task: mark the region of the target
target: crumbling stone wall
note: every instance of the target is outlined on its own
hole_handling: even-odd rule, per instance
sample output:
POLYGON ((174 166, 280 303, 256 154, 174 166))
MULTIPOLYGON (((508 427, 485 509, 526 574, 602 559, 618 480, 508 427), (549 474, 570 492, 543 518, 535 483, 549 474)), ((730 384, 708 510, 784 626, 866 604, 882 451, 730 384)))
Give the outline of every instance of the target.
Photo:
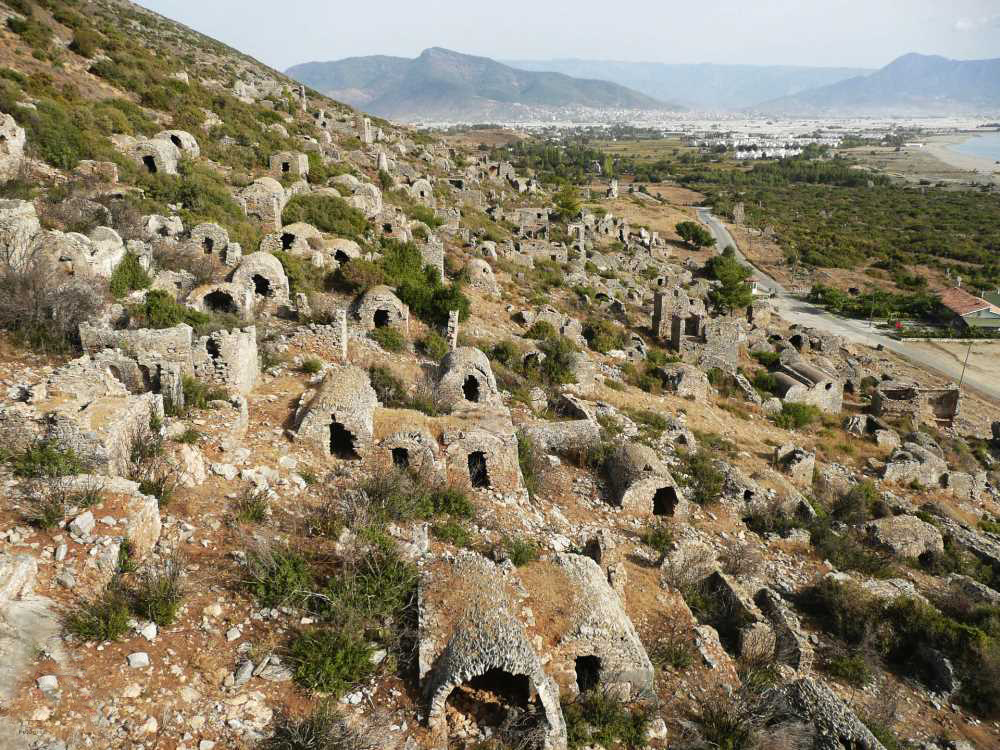
POLYGON ((380 285, 371 288, 356 300, 352 308, 353 317, 358 321, 364 330, 368 331, 387 326, 400 327, 407 335, 409 330, 409 308, 394 293, 389 286, 380 285))
POLYGON ((803 361, 798 360, 790 362, 782 362, 780 369, 775 375, 781 398, 787 403, 801 403, 811 405, 827 413, 838 414, 842 409, 844 384, 841 379, 803 361))
POLYGON ((26 137, 24 129, 18 126, 12 115, 0 112, 0 181, 8 180, 17 176, 23 162, 23 154, 26 141, 26 137))
POLYGON ((960 408, 960 391, 954 384, 944 388, 924 388, 915 384, 896 381, 884 381, 879 383, 872 395, 871 406, 872 414, 878 417, 908 417, 931 423, 952 421, 958 416, 960 408))
POLYGON ((239 266, 231 276, 231 283, 251 289, 255 302, 261 302, 272 305, 287 303, 289 298, 289 283, 281 263, 275 256, 265 252, 257 252, 244 256, 239 266))
MULTIPOLYGON (((653 695, 655 671, 632 623, 624 609, 620 596, 609 585, 606 574, 593 559, 580 555, 563 553, 554 555, 551 560, 553 569, 545 571, 550 577, 562 577, 565 583, 553 584, 558 591, 564 587, 572 594, 559 602, 567 627, 555 634, 548 667, 559 685, 561 693, 571 698, 586 690, 596 688, 607 690, 625 700, 649 698, 653 695)), ((540 603, 533 608, 545 607, 540 603)))
POLYGON ((280 230, 282 225, 281 215, 287 200, 286 192, 279 182, 270 177, 260 177, 235 196, 248 217, 257 218, 265 227, 274 231, 280 230))
POLYGON ((470 423, 460 428, 446 429, 442 435, 448 478, 457 483, 470 485, 475 489, 492 489, 504 492, 519 490, 524 486, 518 459, 516 435, 509 419, 495 418, 470 423))
POLYGON ((309 175, 309 163, 307 154, 298 152, 285 151, 274 154, 270 157, 269 163, 271 174, 277 178, 284 176, 290 175, 298 179, 303 179, 309 175))
POLYGON ((453 691, 470 681, 499 673, 514 678, 526 679, 542 708, 547 725, 546 746, 552 750, 566 750, 566 728, 560 707, 558 686, 545 672, 519 614, 520 610, 510 594, 510 570, 499 567, 477 553, 461 551, 456 558, 425 568, 420 580, 419 607, 419 674, 427 704, 427 723, 440 747, 448 746, 446 704, 453 691))
POLYGON ((443 411, 452 411, 462 409, 479 409, 502 406, 502 402, 494 375, 488 359, 484 353, 473 347, 460 347, 449 352, 442 361, 439 367, 439 376, 435 389, 435 399, 443 411))
POLYGON ((655 515, 683 518, 687 513, 687 502, 680 488, 674 480, 668 468, 659 458, 654 450, 644 444, 626 442, 612 455, 607 473, 612 493, 612 501, 627 512, 642 515, 655 515))
POLYGON ((501 296, 501 291, 491 266, 484 260, 477 258, 473 258, 467 263, 465 271, 468 279, 469 286, 479 290, 490 296, 497 297, 501 296))
POLYGON ((379 404, 377 395, 370 383, 368 373, 356 366, 332 366, 315 392, 307 392, 302 396, 295 418, 296 430, 294 439, 312 444, 326 454, 349 460, 363 459, 371 454, 374 430, 374 413, 379 404))
POLYGON ((220 313, 234 315, 245 320, 253 318, 254 314, 254 291, 252 286, 227 282, 203 285, 191 291, 186 300, 187 306, 199 311, 209 313, 220 313))
POLYGON ((195 376, 202 380, 222 385, 241 394, 249 393, 254 387, 259 376, 259 362, 255 326, 251 326, 241 329, 219 330, 194 342, 192 354, 195 376))

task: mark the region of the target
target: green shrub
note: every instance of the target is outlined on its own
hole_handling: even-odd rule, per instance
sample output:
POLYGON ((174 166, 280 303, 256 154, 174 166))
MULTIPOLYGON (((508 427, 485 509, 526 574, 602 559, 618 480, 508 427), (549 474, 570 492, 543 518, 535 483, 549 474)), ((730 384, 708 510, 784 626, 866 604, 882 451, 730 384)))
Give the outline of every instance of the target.
POLYGON ((298 606, 309 597, 315 586, 311 568, 306 558, 288 547, 272 546, 274 547, 261 547, 247 552, 245 564, 245 587, 262 607, 298 606))
POLYGON ((351 562, 330 579, 323 593, 324 597, 318 609, 329 621, 339 623, 353 623, 360 628, 368 624, 382 625, 387 621, 400 617, 404 612, 412 609, 416 599, 418 573, 415 567, 400 557, 392 541, 375 534, 373 548, 364 556, 351 562))
POLYGON ((373 475, 359 485, 369 500, 369 513, 373 515, 377 523, 383 524, 393 520, 397 521, 432 518, 441 515, 449 515, 457 517, 472 517, 474 509, 466 494, 461 489, 452 486, 432 483, 408 471, 395 471, 373 475))
POLYGON ((119 299, 131 292, 151 286, 152 280, 140 264, 138 256, 131 252, 127 252, 111 274, 110 281, 110 291, 115 298, 119 299))
POLYGON ((362 212, 348 205, 343 199, 332 196, 319 194, 301 194, 293 197, 286 205, 282 214, 282 221, 285 225, 300 222, 311 224, 321 231, 362 242, 370 228, 369 223, 362 212))
POLYGON ((439 361, 449 353, 449 345, 445 338, 435 331, 430 331, 418 344, 421 351, 432 360, 439 361))
POLYGON ((406 401, 406 391, 401 381, 385 366, 371 366, 368 371, 370 382, 380 402, 387 408, 404 408, 406 401))
POLYGON ((543 460, 533 441, 524 432, 517 432, 518 461, 525 487, 529 491, 529 496, 534 497, 540 489, 542 482, 543 460))
POLYGON ((260 489, 255 486, 249 486, 237 499, 235 505, 235 514, 237 519, 244 523, 262 523, 267 519, 270 509, 267 490, 260 489))
POLYGON ((508 558, 517 568, 535 561, 539 559, 541 551, 538 545, 532 540, 519 537, 505 537, 502 543, 503 550, 508 558))
POLYGON ((716 748, 723 750, 757 750, 760 745, 752 713, 741 696, 731 696, 719 693, 701 699, 692 717, 698 726, 705 747, 716 748))
POLYGON ((821 414, 818 408, 814 406, 806 404, 784 402, 782 405, 782 410, 772 418, 776 425, 785 429, 799 429, 811 424, 820 418, 821 414))
POLYGON ((471 548, 472 536, 468 529, 461 522, 452 519, 446 521, 432 524, 431 531, 435 538, 460 548, 471 548))
POLYGON ((123 637, 129 630, 129 622, 132 617, 127 596, 114 581, 108 588, 91 601, 82 603, 67 614, 64 619, 64 626, 68 633, 82 640, 93 641, 115 641, 123 637))
POLYGON ((646 747, 646 733, 650 717, 645 709, 625 705, 610 693, 592 689, 582 694, 573 703, 563 703, 562 708, 566 722, 568 747, 572 750, 597 745, 608 748, 618 747, 636 750, 646 747))
POLYGON ((406 339, 398 328, 388 326, 376 328, 368 333, 368 337, 380 345, 384 350, 395 353, 403 351, 406 346, 406 339))
POLYGON ((574 371, 576 363, 577 349, 570 340, 562 336, 559 336, 545 340, 538 346, 545 356, 539 366, 539 373, 543 381, 551 385, 562 385, 576 382, 574 371))
POLYGON ((873 680, 874 676, 865 657, 859 654, 839 655, 827 660, 824 665, 824 670, 832 676, 842 680, 849 685, 856 688, 863 688, 873 680))
POLYGON ((778 383, 776 378, 772 373, 765 371, 758 371, 755 375, 752 382, 755 389, 762 393, 772 395, 777 395, 778 389, 778 383))
POLYGON ((28 509, 25 515, 26 519, 31 525, 44 530, 49 530, 61 525, 65 517, 68 507, 65 494, 57 489, 46 485, 36 485, 30 489, 26 502, 28 509))
POLYGON ((101 42, 101 38, 96 32, 89 28, 78 28, 74 33, 69 49, 84 58, 91 58, 96 54, 97 49, 101 42))
POLYGON ((306 293, 323 289, 325 282, 325 276, 322 270, 314 266, 309 260, 295 256, 283 251, 276 251, 272 254, 278 259, 289 282, 289 293, 293 296, 299 293, 306 293))
POLYGON ((553 325, 547 321, 543 320, 536 320, 524 334, 524 338, 543 340, 555 337, 558 333, 553 325))
POLYGON ((192 376, 184 375, 182 379, 182 389, 186 409, 207 409, 210 402, 218 400, 229 400, 228 390, 220 386, 205 383, 192 376))
POLYGON ((293 671, 295 681, 302 687, 331 695, 337 699, 354 686, 371 675, 375 669, 371 661, 373 649, 357 632, 346 628, 317 628, 300 632, 293 637, 287 651, 287 656, 293 671))
POLYGON ((182 323, 188 324, 195 329, 210 322, 211 316, 189 308, 176 302, 168 293, 162 290, 152 290, 147 293, 145 301, 141 304, 130 307, 129 312, 135 323, 142 327, 158 329, 173 327, 182 323))
POLYGON ((387 282, 386 274, 378 263, 364 259, 358 258, 350 260, 343 264, 334 272, 332 280, 334 287, 347 293, 359 293, 375 286, 381 285, 387 282))
POLYGON ((676 623, 669 623, 664 620, 663 634, 648 647, 648 654, 654 666, 661 670, 668 668, 680 671, 686 669, 694 662, 696 651, 690 635, 683 626, 676 623))
POLYGON ((672 531, 669 525, 661 522, 646 528, 643 532, 640 538, 643 543, 650 547, 662 556, 669 552, 674 540, 672 531))
POLYGON ((296 719, 286 714, 279 715, 275 722, 274 734, 263 743, 262 750, 376 750, 375 741, 350 726, 340 717, 334 704, 329 701, 324 701, 309 715, 300 719, 296 719))
POLYGON ((65 448, 53 441, 40 440, 30 444, 21 454, 16 454, 8 460, 12 472, 15 476, 23 478, 52 478, 84 473, 88 468, 86 462, 70 448, 65 448))
POLYGON ((181 434, 174 438, 175 442, 191 445, 196 444, 199 442, 202 436, 200 432, 196 429, 194 427, 188 426, 181 434))
POLYGON ((629 342, 629 335, 627 330, 621 326, 605 318, 588 320, 583 329, 583 334, 587 341, 590 348, 601 353, 606 353, 614 349, 625 349, 629 342))
POLYGON ((315 375, 321 371, 323 367, 323 361, 317 358, 307 358, 301 363, 300 370, 306 374, 315 375))
POLYGON ((172 625, 175 621, 185 595, 185 591, 182 580, 183 566, 179 560, 170 559, 159 569, 150 569, 141 576, 133 595, 134 610, 137 614, 163 627, 172 625))
POLYGON ((775 352, 757 351, 752 353, 751 356, 758 362, 765 367, 769 368, 777 366, 780 361, 780 354, 775 352))
POLYGON ((689 492, 690 499, 702 506, 716 502, 720 498, 726 475, 717 467, 714 455, 703 447, 694 453, 688 453, 683 456, 681 462, 682 482, 689 492))

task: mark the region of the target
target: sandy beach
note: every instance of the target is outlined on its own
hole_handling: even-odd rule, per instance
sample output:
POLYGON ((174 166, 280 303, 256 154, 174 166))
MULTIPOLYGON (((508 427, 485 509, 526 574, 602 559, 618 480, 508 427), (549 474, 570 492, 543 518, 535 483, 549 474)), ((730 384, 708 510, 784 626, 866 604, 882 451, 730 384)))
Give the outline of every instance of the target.
POLYGON ((976 171, 984 175, 995 175, 1000 173, 1000 165, 995 164, 993 159, 957 152, 948 147, 968 141, 973 135, 956 134, 947 136, 937 136, 927 140, 923 150, 937 159, 954 168, 963 170, 976 171))

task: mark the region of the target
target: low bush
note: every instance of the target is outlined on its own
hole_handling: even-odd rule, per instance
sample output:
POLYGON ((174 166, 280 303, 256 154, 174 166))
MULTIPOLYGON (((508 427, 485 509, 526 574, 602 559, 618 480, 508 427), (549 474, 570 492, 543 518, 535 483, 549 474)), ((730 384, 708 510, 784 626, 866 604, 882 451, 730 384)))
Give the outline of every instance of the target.
POLYGON ((406 340, 400 330, 394 327, 385 326, 387 327, 376 328, 368 333, 368 337, 378 343, 381 348, 392 353, 397 353, 403 351, 406 347, 406 340))
POLYGON ((772 417, 775 424, 783 429, 801 429, 820 419, 821 413, 817 407, 806 404, 783 402, 781 411, 772 417))
POLYGON ((662 556, 669 552, 674 540, 672 529, 668 524, 661 522, 647 527, 643 532, 640 538, 642 542, 651 548, 662 556))
POLYGON ((543 480, 544 460, 531 438, 522 432, 517 432, 518 461, 525 487, 532 498, 541 490, 543 480))
POLYGON ((450 485, 433 483, 409 471, 396 471, 373 475, 358 486, 364 491, 369 503, 367 511, 370 521, 380 527, 391 521, 430 519, 444 514, 460 518, 467 518, 473 515, 474 509, 466 494, 460 489, 450 485))
POLYGON ((333 702, 324 701, 306 717, 297 719, 283 713, 277 717, 273 735, 263 742, 262 750, 380 750, 383 746, 384 738, 367 732, 352 728, 339 714, 333 702))
POLYGON ((370 644, 354 630, 346 628, 321 627, 299 632, 293 637, 287 649, 287 658, 293 671, 294 679, 300 686, 338 698, 355 685, 369 677, 375 671, 371 659, 374 650, 370 644))
POLYGON ((603 353, 616 349, 625 349, 629 342, 629 335, 627 329, 605 318, 589 320, 584 326, 583 334, 592 350, 603 353))
POLYGON ((868 660, 860 654, 853 654, 849 655, 840 655, 832 657, 824 663, 823 668, 830 675, 841 680, 852 687, 863 688, 872 682, 874 675, 868 664, 868 660))
POLYGON ((194 310, 178 303, 165 291, 156 289, 148 292, 143 303, 129 307, 129 314, 135 325, 141 327, 159 329, 173 327, 182 323, 186 324, 198 329, 208 324, 211 320, 211 316, 205 313, 194 310))
POLYGON ((435 538, 460 548, 470 548, 472 544, 472 535, 464 524, 452 519, 446 521, 433 524, 431 528, 431 532, 435 538))
POLYGON ((311 568, 307 559, 287 546, 265 546, 261 545, 247 552, 244 565, 244 587, 263 607, 299 606, 309 598, 314 589, 314 580, 311 568))
POLYGON ((714 455, 703 447, 696 452, 683 454, 681 462, 682 482, 688 491, 690 499, 700 505, 707 505, 718 501, 722 491, 725 479, 724 473, 718 468, 714 455))
POLYGON ((138 256, 131 252, 127 252, 113 271, 110 280, 110 291, 115 298, 119 299, 131 292, 151 286, 152 280, 140 263, 138 256))
POLYGON ((567 728, 567 745, 572 750, 589 746, 617 747, 635 750, 646 747, 646 732, 651 717, 644 708, 627 705, 610 693, 597 690, 584 692, 572 703, 563 703, 562 709, 567 728))
POLYGON ((312 225, 321 231, 362 242, 370 227, 369 223, 362 212, 348 205, 343 199, 332 196, 319 194, 301 194, 293 197, 286 205, 282 213, 282 221, 284 225, 300 222, 304 222, 312 225))
POLYGON ((82 640, 93 641, 114 641, 123 637, 129 630, 129 622, 132 616, 127 595, 120 587, 117 581, 113 581, 111 585, 91 601, 85 602, 70 611, 64 618, 64 626, 68 633, 82 640))
POLYGON ((325 273, 314 265, 307 259, 291 255, 283 251, 276 251, 272 254, 278 259, 289 282, 289 294, 294 298, 295 294, 322 290, 325 286, 325 273))
POLYGON ((426 356, 435 361, 439 361, 447 355, 449 351, 449 344, 443 336, 434 331, 429 331, 425 337, 418 342, 418 347, 426 356))
POLYGON ((162 627, 167 627, 174 623, 180 610, 185 593, 183 582, 183 564, 181 560, 174 558, 168 560, 159 568, 148 569, 141 575, 133 594, 133 605, 136 613, 162 627))
POLYGON ((502 543, 502 549, 507 558, 517 567, 523 566, 539 559, 541 554, 541 550, 537 543, 532 540, 519 537, 505 537, 502 543))
POLYGON ((525 338, 540 340, 552 338, 559 335, 557 331, 553 325, 547 321, 543 320, 537 320, 532 324, 524 334, 525 338))
POLYGON ((251 485, 245 489, 235 502, 235 515, 238 521, 245 523, 261 523, 267 520, 270 510, 270 506, 267 490, 251 485))
POLYGON ((323 361, 317 358, 306 358, 301 364, 300 369, 303 373, 311 375, 319 373, 323 367, 323 361))
POLYGON ((205 383, 192 376, 184 375, 182 379, 182 387, 186 410, 199 409, 207 409, 210 402, 219 400, 228 402, 229 396, 228 391, 221 386, 205 383))
POLYGON ((29 445, 25 450, 10 457, 8 463, 13 474, 21 478, 55 478, 84 473, 88 467, 87 463, 69 447, 63 447, 54 441, 40 440, 29 445))

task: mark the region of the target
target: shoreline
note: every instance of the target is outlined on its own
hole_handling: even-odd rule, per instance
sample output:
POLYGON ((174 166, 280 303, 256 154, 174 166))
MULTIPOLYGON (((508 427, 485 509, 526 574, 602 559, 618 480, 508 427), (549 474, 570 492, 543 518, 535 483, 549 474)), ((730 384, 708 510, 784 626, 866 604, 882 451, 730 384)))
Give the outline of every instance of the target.
POLYGON ((993 160, 987 157, 961 153, 954 151, 949 147, 963 143, 972 138, 976 137, 975 134, 959 134, 952 136, 938 136, 932 140, 928 140, 923 150, 938 160, 953 168, 971 172, 977 172, 984 177, 997 176, 993 173, 1000 173, 1000 164, 996 164, 993 160))

